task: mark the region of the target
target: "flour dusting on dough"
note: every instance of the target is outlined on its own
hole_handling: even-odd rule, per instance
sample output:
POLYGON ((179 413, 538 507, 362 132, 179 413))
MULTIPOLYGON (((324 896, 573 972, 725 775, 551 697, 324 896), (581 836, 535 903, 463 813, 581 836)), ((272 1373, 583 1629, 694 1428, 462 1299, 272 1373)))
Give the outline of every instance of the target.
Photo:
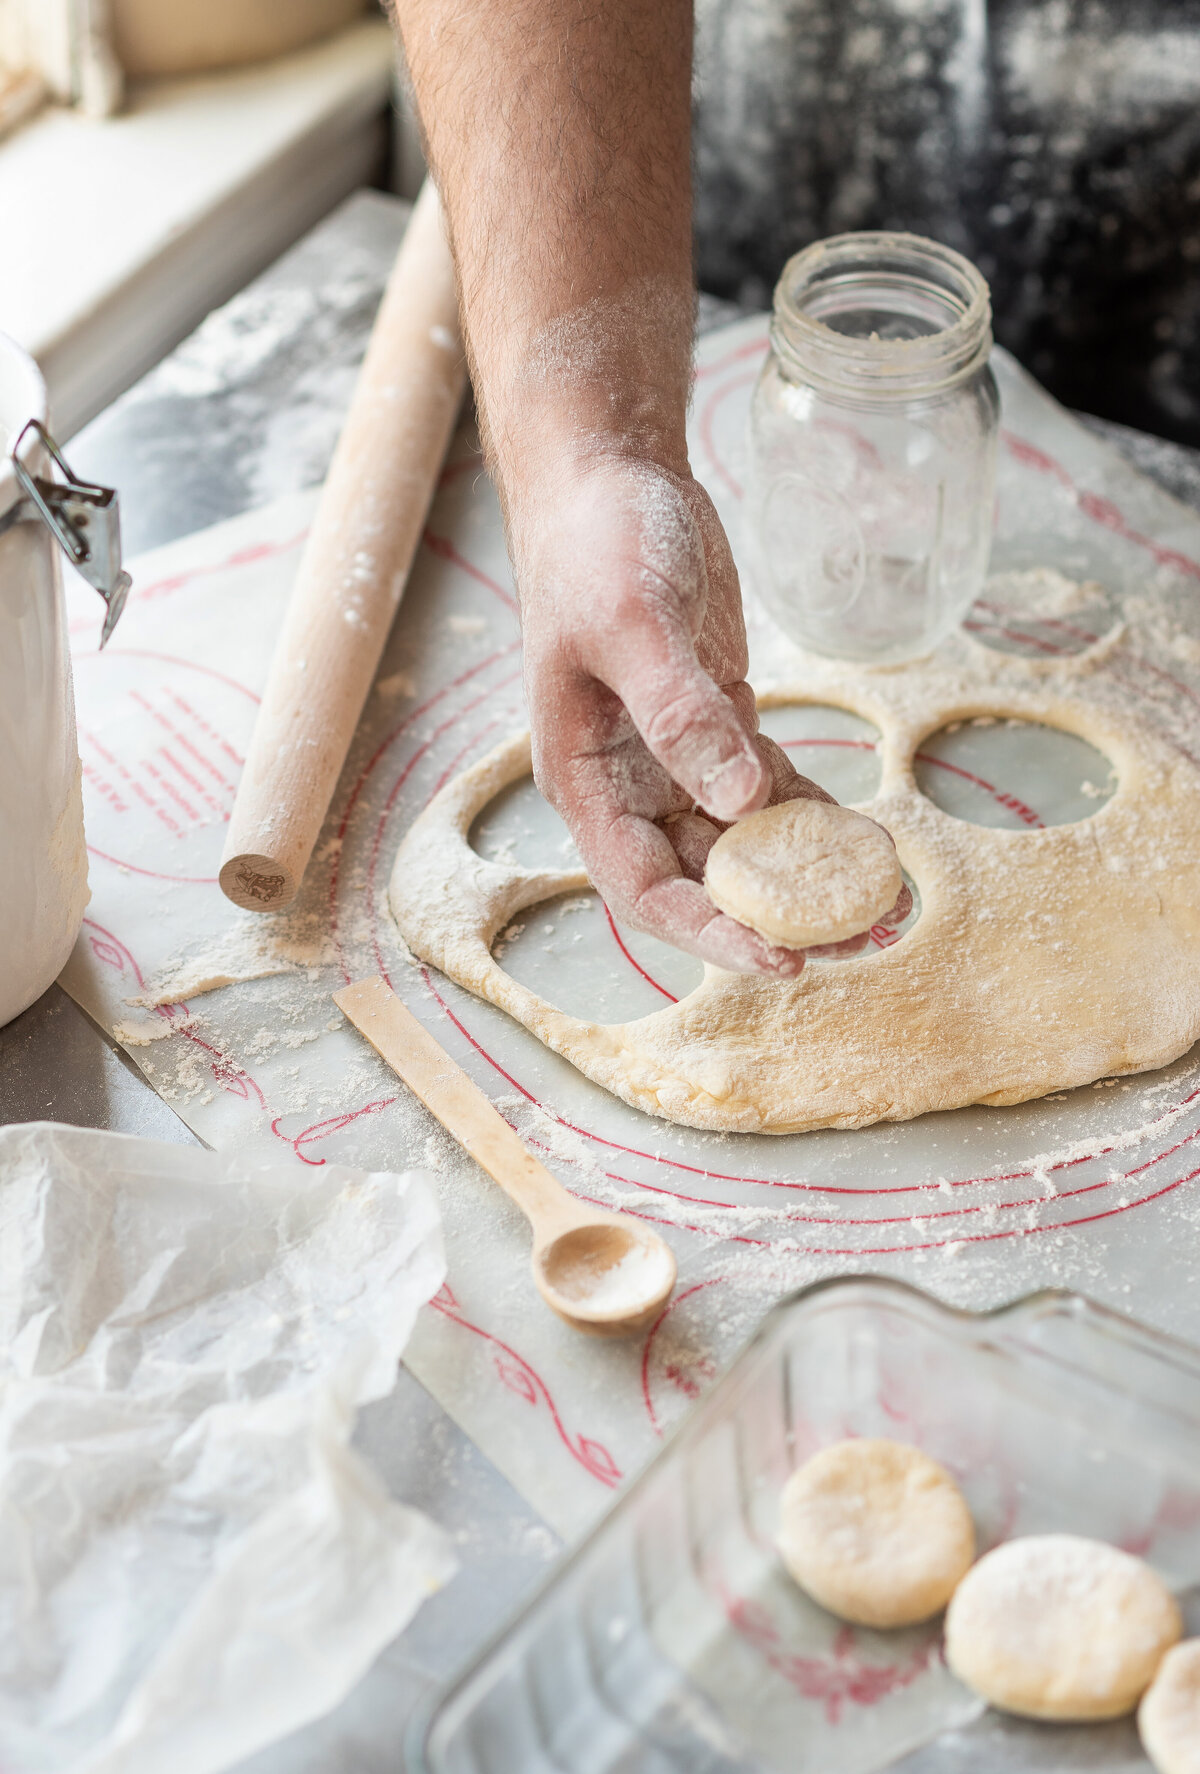
MULTIPOLYGON (((787 1134, 822 1127, 851 1128, 979 1103, 1013 1104, 1104 1078, 1162 1067, 1185 1052, 1200 1035, 1200 762, 1177 738, 1179 697, 1155 698, 1153 676, 1138 673, 1132 634, 1118 623, 1103 644, 1057 660, 998 652, 956 634, 925 661, 889 672, 807 659, 797 677, 760 698, 765 704, 830 703, 871 722, 881 734, 882 776, 877 794, 861 807, 890 832, 922 899, 922 916, 894 945, 830 967, 812 966, 786 983, 707 969, 701 986, 679 1002, 628 1023, 602 1024, 561 1012, 502 970, 490 948, 518 912, 584 885, 580 875, 531 870, 476 856, 466 834, 488 801, 529 771, 529 738, 516 735, 448 785, 416 821, 398 852, 390 887, 391 909, 412 951, 514 1016, 579 1070, 635 1107, 694 1128, 787 1134), (979 718, 1040 723, 1078 735, 1110 758, 1118 781, 1111 799, 1074 824, 1013 831, 967 824, 936 807, 916 786, 912 760, 926 736, 942 727, 979 718)), ((1070 601, 1059 575, 1032 575, 1057 610, 1070 601)), ((1041 1196, 1054 1193, 1053 1174, 1042 1169, 1041 1196)))

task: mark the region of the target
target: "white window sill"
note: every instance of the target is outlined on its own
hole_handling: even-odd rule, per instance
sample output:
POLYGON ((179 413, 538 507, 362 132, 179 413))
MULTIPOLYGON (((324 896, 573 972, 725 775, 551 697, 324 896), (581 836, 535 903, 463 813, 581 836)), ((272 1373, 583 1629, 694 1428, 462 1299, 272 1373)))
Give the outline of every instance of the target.
POLYGON ((385 115, 394 82, 394 46, 383 20, 366 20, 311 48, 252 69, 134 86, 124 115, 96 122, 66 110, 48 110, 0 145, 0 326, 35 354, 49 382, 53 423, 60 438, 68 437, 184 337, 209 310, 233 294, 382 164, 385 115))

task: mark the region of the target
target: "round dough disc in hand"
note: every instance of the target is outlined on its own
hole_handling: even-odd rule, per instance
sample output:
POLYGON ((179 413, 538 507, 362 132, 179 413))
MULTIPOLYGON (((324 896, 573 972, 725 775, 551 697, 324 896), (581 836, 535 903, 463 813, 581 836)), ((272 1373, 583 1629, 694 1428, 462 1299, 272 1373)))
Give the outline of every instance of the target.
POLYGON ((793 800, 752 813, 724 832, 709 851, 703 882, 717 908, 775 944, 797 949, 844 940, 863 932, 891 909, 901 891, 902 875, 895 847, 887 833, 873 820, 839 805, 813 800, 793 800))
POLYGON ((971 1514, 957 1485, 941 1466, 914 1447, 886 1439, 855 1439, 827 1447, 792 1474, 782 1494, 779 1550, 790 1575, 821 1605, 842 1619, 870 1627, 889 1628, 923 1622, 943 1609, 974 1559, 975 1537, 971 1514))
POLYGON ((997 1708, 1031 1718, 1081 1722, 1116 1718, 1131 1711, 1154 1676, 1163 1655, 1180 1636, 1182 1623, 1178 1605, 1158 1575, 1140 1560, 1101 1542, 1067 1534, 1019 1538, 997 1547, 980 1560, 955 1593, 946 1620, 946 1659, 956 1675, 997 1708))
POLYGON ((1200 1774, 1200 1639, 1191 1639, 1168 1652, 1139 1707, 1138 1724, 1143 1746, 1159 1774, 1200 1774))

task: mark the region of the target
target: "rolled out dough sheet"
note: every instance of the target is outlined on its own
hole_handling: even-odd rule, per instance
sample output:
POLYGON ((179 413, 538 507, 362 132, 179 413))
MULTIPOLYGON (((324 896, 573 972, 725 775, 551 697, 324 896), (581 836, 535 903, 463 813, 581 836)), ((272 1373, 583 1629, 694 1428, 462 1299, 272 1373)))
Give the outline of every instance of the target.
MULTIPOLYGON (((556 1528, 577 1531, 654 1450, 665 1427, 707 1386, 776 1298, 810 1280, 848 1270, 893 1272, 965 1306, 983 1307, 1047 1284, 1073 1286, 1184 1336, 1200 1336, 1200 1068, 1190 1054, 1168 1068, 1018 1106, 962 1108, 904 1123, 780 1136, 697 1130, 656 1119, 606 1093, 499 1010, 407 958, 385 907, 387 872, 404 831, 439 789, 524 724, 515 609, 494 496, 466 431, 459 437, 372 697, 296 910, 268 920, 234 911, 215 886, 224 827, 313 498, 286 500, 134 562, 135 592, 112 645, 97 655, 93 592, 71 593, 92 902, 64 983, 204 1140, 294 1162, 299 1177, 328 1161, 433 1169, 447 1228, 449 1285, 422 1317, 405 1359, 453 1415, 556 1528), (645 1215, 674 1245, 680 1286, 661 1322, 631 1346, 585 1343, 553 1318, 534 1293, 524 1221, 446 1138, 336 1012, 329 994, 348 980, 380 972, 576 1193, 645 1215)), ((997 568, 1023 570, 1049 562, 1076 581, 1096 581, 1139 630, 1126 667, 1148 721, 1200 758, 1200 519, 1139 479, 997 353, 1004 405, 997 568)), ((684 996, 694 979, 691 961, 613 926, 582 889, 520 917, 505 962, 572 1013, 628 1021, 684 996)), ((702 342, 692 429, 694 461, 739 546, 741 440, 749 394, 765 349, 765 319, 751 319, 702 342)), ((1055 764, 1001 726, 992 764, 964 750, 946 777, 984 819, 1014 827, 1063 799, 1055 764)), ((516 793, 487 816, 491 851, 559 876, 571 863, 549 813, 516 793)), ((792 742, 841 799, 865 799, 844 772, 876 763, 871 742, 840 713, 816 713, 792 742)), ((1070 610, 1040 624, 1010 608, 1000 579, 974 631, 1036 652, 1069 644, 1070 610)), ((799 676, 803 663, 750 601, 752 673, 762 687, 799 676)))
POLYGON ((864 808, 891 832, 920 890, 921 914, 896 942, 839 961, 813 960, 789 982, 708 968, 692 993, 641 1018, 613 1023, 569 1015, 516 979, 492 955, 494 940, 515 913, 586 884, 571 874, 554 884, 538 871, 510 870, 472 851, 469 826, 498 790, 530 773, 529 736, 517 735, 453 780, 418 818, 397 853, 388 898, 401 932, 416 955, 508 1012, 591 1079, 636 1108, 689 1127, 724 1132, 799 1133, 821 1128, 857 1128, 980 1103, 1014 1104, 1114 1075, 1158 1069, 1186 1054, 1200 1032, 1200 767, 1138 716, 1134 697, 1120 691, 1125 646, 1095 664, 1086 652, 1052 679, 1039 676, 1045 661, 972 659, 970 643, 957 637, 908 674, 845 672, 822 665, 772 692, 768 702, 802 706, 825 699, 875 725, 882 760, 880 791, 864 808), (1076 822, 1006 831, 960 819, 933 804, 916 782, 914 761, 928 732, 973 719, 1025 723, 1031 736, 1048 727, 1101 745, 1117 782, 1106 803, 1076 822))

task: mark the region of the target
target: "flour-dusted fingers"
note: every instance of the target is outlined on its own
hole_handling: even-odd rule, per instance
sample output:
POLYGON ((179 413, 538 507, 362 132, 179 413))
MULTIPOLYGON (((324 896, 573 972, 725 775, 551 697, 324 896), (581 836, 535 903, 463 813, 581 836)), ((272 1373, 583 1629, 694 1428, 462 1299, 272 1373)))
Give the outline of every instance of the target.
POLYGON ((870 939, 869 931, 839 941, 826 944, 811 945, 803 951, 809 959, 843 959, 858 953, 868 946, 870 939))
POLYGON ((664 830, 676 853, 683 873, 688 880, 702 882, 709 850, 725 827, 692 810, 672 817, 664 822, 664 830))
MULTIPOLYGON (((690 880, 702 882, 709 852, 722 833, 729 829, 730 822, 714 821, 693 810, 675 815, 661 822, 679 860, 683 874, 690 880)), ((779 787, 771 793, 771 806, 792 800, 819 800, 833 805, 833 798, 817 785, 795 773, 781 753, 782 770, 776 765, 771 766, 779 787)), ((861 952, 870 941, 870 931, 863 932, 832 943, 809 946, 803 953, 814 959, 844 958, 861 952)), ((907 916, 912 906, 912 896, 906 884, 902 886, 897 900, 880 922, 894 928, 907 916)))
POLYGON ((895 929, 912 912, 914 901, 907 883, 903 883, 896 902, 887 914, 878 922, 888 928, 895 929))
POLYGON ((597 817, 599 802, 590 807, 591 817, 575 835, 586 869, 613 915, 635 928, 728 970, 790 978, 802 971, 804 960, 799 953, 772 945, 747 927, 719 912, 701 886, 685 877, 672 842, 658 825, 621 811, 612 795, 608 803, 614 817, 605 827, 597 817))
POLYGON ((732 701, 698 664, 689 635, 666 613, 635 605, 626 610, 621 640, 606 662, 605 679, 626 707, 649 751, 702 808, 719 819, 733 820, 766 803, 770 780, 753 739, 732 701))
POLYGON ((626 923, 731 972, 764 975, 782 980, 795 978, 805 967, 804 953, 771 945, 751 930, 716 910, 701 887, 678 874, 649 883, 630 907, 622 908, 610 903, 610 910, 626 923))
MULTIPOLYGON (((614 916, 636 928, 732 971, 792 977, 803 968, 802 956, 775 947, 717 911, 701 887, 688 879, 666 830, 678 817, 697 818, 688 812, 689 797, 651 755, 623 716, 609 723, 603 686, 578 686, 572 699, 544 701, 531 694, 531 707, 562 710, 557 720, 535 720, 535 778, 539 788, 567 823, 590 878, 614 916)), ((534 687, 544 693, 545 678, 534 687)))
POLYGON ((746 927, 718 912, 700 885, 686 878, 672 842, 661 826, 623 809, 620 784, 607 777, 600 759, 592 760, 591 781, 582 785, 568 814, 585 869, 613 915, 630 926, 732 971, 792 978, 803 969, 803 956, 772 945, 746 927))
POLYGON ((754 743, 761 759, 769 774, 770 788, 768 804, 772 805, 792 799, 811 799, 835 804, 836 798, 820 785, 797 772, 790 759, 780 745, 769 736, 759 733, 754 743))

